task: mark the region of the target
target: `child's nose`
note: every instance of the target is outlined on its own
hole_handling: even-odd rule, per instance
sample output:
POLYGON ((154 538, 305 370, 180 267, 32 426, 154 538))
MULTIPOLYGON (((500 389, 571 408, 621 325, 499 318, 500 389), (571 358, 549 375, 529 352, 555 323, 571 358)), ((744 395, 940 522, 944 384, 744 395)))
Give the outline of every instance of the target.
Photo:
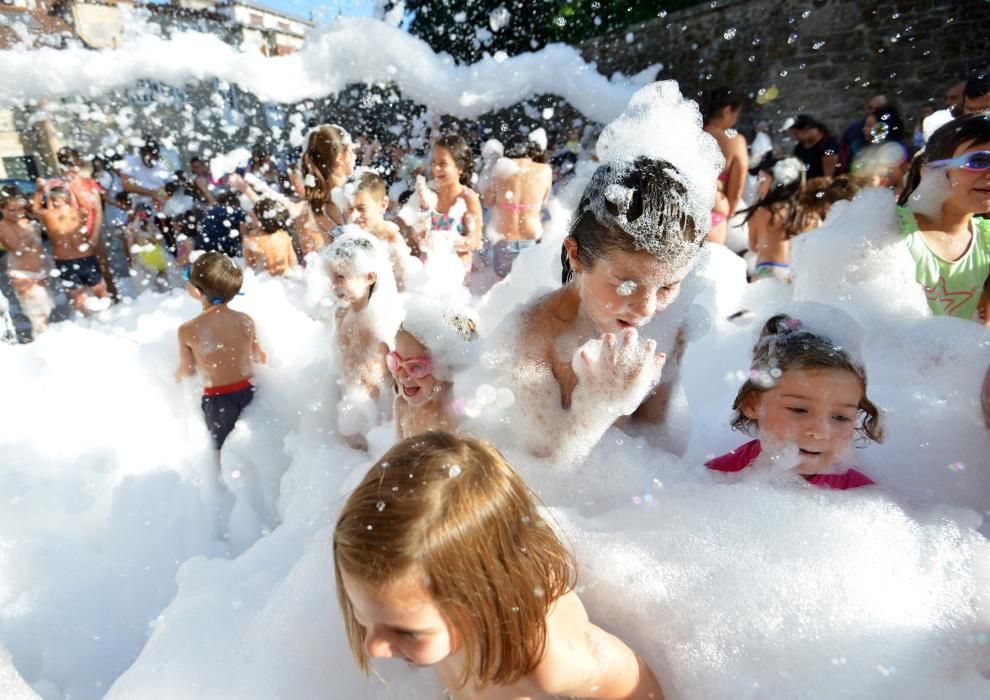
POLYGON ((657 307, 656 295, 648 292, 642 294, 632 303, 632 310, 639 316, 643 318, 651 318, 656 313, 657 307))
POLYGON ((367 632, 364 645, 366 651, 371 658, 390 658, 392 655, 392 646, 387 640, 372 629, 367 632))
POLYGON ((815 439, 822 439, 830 437, 830 426, 827 418, 813 418, 808 424, 806 428, 806 435, 815 439))

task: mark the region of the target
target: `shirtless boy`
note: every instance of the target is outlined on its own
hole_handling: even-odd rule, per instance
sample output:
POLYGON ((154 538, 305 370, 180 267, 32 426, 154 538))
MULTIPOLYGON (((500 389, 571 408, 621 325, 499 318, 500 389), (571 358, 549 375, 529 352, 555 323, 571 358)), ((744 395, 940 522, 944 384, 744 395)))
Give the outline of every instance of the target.
POLYGON ((47 275, 44 269, 44 252, 41 237, 36 224, 27 217, 27 200, 17 187, 5 187, 0 193, 0 212, 3 218, 0 222, 0 243, 8 252, 8 274, 24 315, 29 319, 34 337, 47 330, 48 320, 52 305, 47 286, 47 275))
POLYGON ((79 202, 72 190, 59 181, 46 181, 38 179, 32 210, 45 227, 52 245, 52 251, 62 284, 67 290, 76 311, 81 312, 87 310, 90 293, 101 300, 107 298, 108 294, 96 254, 99 242, 99 230, 88 231, 86 207, 79 202))
POLYGON ((202 304, 203 311, 199 316, 183 324, 178 331, 180 362, 175 375, 177 383, 199 371, 203 379, 204 389, 201 405, 215 448, 220 450, 243 410, 253 399, 255 389, 250 380, 254 373, 254 362, 267 363, 267 356, 258 343, 253 319, 247 314, 230 309, 228 304, 240 291, 243 276, 239 267, 224 254, 215 251, 202 254, 191 266, 186 292, 202 304))
POLYGON ((383 218, 389 204, 385 182, 380 176, 373 172, 365 171, 356 178, 354 191, 349 201, 349 208, 346 213, 348 221, 357 224, 363 229, 388 245, 396 281, 399 289, 403 288, 404 260, 412 254, 397 224, 383 218))

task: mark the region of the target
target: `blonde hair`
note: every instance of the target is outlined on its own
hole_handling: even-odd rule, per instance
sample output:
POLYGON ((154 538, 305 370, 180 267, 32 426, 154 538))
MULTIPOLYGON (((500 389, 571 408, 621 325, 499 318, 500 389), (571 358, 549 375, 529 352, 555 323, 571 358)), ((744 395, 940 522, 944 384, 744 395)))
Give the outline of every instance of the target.
POLYGON ((304 196, 314 214, 322 214, 332 188, 331 177, 339 156, 352 147, 352 141, 348 132, 338 125, 323 125, 311 131, 307 138, 305 149, 301 159, 301 167, 304 180, 304 196))
POLYGON ((364 645, 365 629, 357 621, 342 582, 341 569, 371 586, 384 587, 411 575, 420 577, 463 644, 465 667, 458 688, 473 678, 480 687, 511 685, 532 671, 545 653, 547 642, 546 618, 553 603, 573 587, 576 569, 574 559, 539 513, 530 490, 498 451, 481 440, 431 431, 398 443, 374 465, 347 501, 335 527, 333 553, 338 595, 350 647, 360 667, 367 674, 370 662, 364 645))

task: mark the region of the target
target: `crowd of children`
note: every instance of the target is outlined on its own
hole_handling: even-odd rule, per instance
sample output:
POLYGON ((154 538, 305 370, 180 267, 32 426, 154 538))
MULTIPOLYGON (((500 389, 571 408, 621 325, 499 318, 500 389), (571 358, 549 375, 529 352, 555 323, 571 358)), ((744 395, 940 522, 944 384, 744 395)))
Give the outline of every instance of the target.
MULTIPOLYGON (((97 313, 129 283, 136 293, 165 291, 182 283, 203 310, 178 329, 178 382, 199 372, 206 427, 218 451, 255 395, 254 366, 267 361, 251 317, 232 308, 248 267, 257 275, 303 280, 303 267, 325 275, 334 300, 333 335, 339 370, 336 432, 354 449, 368 449, 368 430, 393 421, 396 441, 347 500, 334 532, 333 559, 348 638, 362 668, 371 657, 399 657, 414 665, 435 666, 456 697, 524 697, 550 695, 614 698, 662 698, 655 673, 625 644, 591 622, 575 591, 575 561, 545 522, 527 486, 495 448, 462 432, 471 427, 454 389, 458 373, 477 365, 484 349, 528 424, 512 426, 514 446, 546 459, 580 459, 613 426, 678 453, 682 446, 656 438, 670 421, 687 334, 685 319, 670 312, 705 247, 731 242, 731 229, 747 229, 753 281, 791 279, 789 247, 796 236, 828 223, 831 207, 868 185, 888 185, 900 196, 897 214, 933 314, 990 321, 985 309, 990 277, 990 224, 979 215, 990 210, 990 118, 985 112, 959 116, 933 130, 909 171, 892 183, 867 182, 855 174, 810 177, 806 161, 765 152, 757 163, 748 162, 745 140, 733 130, 743 104, 725 89, 711 99, 704 128, 725 158, 711 174, 717 181, 715 200, 698 209, 697 173, 655 156, 596 163, 562 241, 562 284, 510 316, 503 346, 482 345, 482 324, 471 302, 485 242, 496 244, 496 272, 487 282, 511 284, 516 257, 541 239, 542 209, 554 191, 544 153, 529 140, 492 156, 488 175, 478 178, 471 146, 457 133, 434 140, 427 177, 411 172, 403 202, 392 201, 382 175, 356 165, 357 147, 344 127, 325 124, 309 131, 296 171, 282 173, 268 153, 258 149, 249 167, 218 182, 197 158, 191 176, 156 182, 157 145, 148 141, 116 191, 113 166, 100 162, 106 207, 96 205, 75 153, 64 153, 64 178, 39 182, 32 201, 13 188, 0 193, 0 241, 8 253, 7 276, 35 336, 45 333, 56 288, 65 290, 78 313, 97 313), (670 327, 663 343, 646 331, 656 317, 670 327), (49 271, 39 222, 48 238, 55 266, 49 271), (126 276, 114 270, 115 246, 122 248, 126 276)), ((874 483, 856 468, 851 448, 856 438, 879 442, 884 436, 880 409, 868 398, 867 373, 856 351, 807 319, 778 314, 766 321, 753 349, 750 374, 734 400, 732 426, 756 438, 706 464, 718 473, 765 467, 796 474, 814 486, 842 490, 874 483)), ((893 133, 888 113, 879 108, 867 116, 864 134, 893 133)))

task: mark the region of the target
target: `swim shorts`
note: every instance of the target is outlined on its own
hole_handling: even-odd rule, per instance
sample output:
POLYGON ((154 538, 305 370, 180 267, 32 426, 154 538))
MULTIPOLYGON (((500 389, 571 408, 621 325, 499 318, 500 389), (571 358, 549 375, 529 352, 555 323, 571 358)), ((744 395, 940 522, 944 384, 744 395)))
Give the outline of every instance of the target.
POLYGON ((80 287, 93 287, 99 285, 103 280, 98 261, 95 255, 76 259, 64 260, 55 259, 55 264, 60 273, 60 279, 63 286, 67 288, 80 287))
POLYGON ((237 383, 216 387, 205 388, 201 401, 201 405, 207 426, 217 450, 219 450, 234 427, 241 413, 251 402, 254 396, 255 388, 247 378, 237 383))

